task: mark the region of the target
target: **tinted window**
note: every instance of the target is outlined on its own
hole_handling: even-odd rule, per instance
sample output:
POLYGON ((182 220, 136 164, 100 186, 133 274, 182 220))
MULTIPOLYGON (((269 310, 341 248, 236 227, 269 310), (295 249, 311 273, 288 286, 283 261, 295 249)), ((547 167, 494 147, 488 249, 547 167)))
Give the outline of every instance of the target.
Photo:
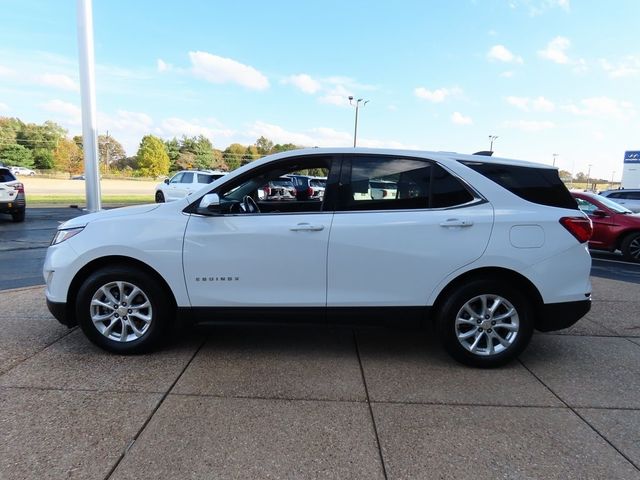
POLYGON ((341 194, 341 210, 349 210, 417 209, 449 207, 473 201, 473 197, 460 182, 439 166, 423 160, 378 156, 374 157, 352 157, 351 170, 346 189, 341 194))
POLYGON ((0 168, 0 182, 8 182, 16 180, 14 176, 8 169, 4 168, 0 168))
POLYGON ((627 192, 627 196, 626 198, 634 200, 639 200, 640 198, 640 192, 627 192))
POLYGON ((469 202, 474 199, 473 195, 462 185, 460 181, 441 167, 436 165, 432 174, 430 208, 441 208, 464 204, 469 202))
POLYGON ((180 179, 180 183, 192 183, 193 181, 193 172, 184 172, 181 181, 180 179))
POLYGON ((471 162, 462 161, 465 165, 488 178, 519 197, 531 202, 554 207, 578 209, 577 204, 560 178, 557 170, 549 168, 542 168, 515 166, 502 164, 471 162))
POLYGON ((203 174, 199 174, 197 175, 198 183, 205 184, 212 183, 214 179, 213 175, 203 174))

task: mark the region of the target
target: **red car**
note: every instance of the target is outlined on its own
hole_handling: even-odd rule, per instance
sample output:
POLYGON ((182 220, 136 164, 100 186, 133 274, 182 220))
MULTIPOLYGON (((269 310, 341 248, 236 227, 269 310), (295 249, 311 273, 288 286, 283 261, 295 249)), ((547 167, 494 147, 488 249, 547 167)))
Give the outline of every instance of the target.
POLYGON ((630 210, 606 197, 586 192, 571 192, 581 210, 588 215, 593 224, 593 233, 589 242, 589 248, 612 251, 620 250, 627 261, 640 262, 640 214, 635 214, 630 210))

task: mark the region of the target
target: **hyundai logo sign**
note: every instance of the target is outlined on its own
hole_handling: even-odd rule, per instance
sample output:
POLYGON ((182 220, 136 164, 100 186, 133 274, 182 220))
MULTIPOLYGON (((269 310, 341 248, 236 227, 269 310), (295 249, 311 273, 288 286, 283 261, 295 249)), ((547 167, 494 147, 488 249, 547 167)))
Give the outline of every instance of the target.
POLYGON ((640 151, 626 151, 624 155, 624 163, 640 163, 640 151))

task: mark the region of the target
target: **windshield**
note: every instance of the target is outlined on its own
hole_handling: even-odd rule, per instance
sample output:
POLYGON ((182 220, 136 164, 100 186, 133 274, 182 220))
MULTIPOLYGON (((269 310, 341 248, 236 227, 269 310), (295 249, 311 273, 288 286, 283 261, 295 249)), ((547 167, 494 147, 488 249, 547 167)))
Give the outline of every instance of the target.
POLYGON ((633 213, 632 211, 621 205, 613 201, 606 197, 598 195, 597 200, 608 208, 616 213, 633 213))

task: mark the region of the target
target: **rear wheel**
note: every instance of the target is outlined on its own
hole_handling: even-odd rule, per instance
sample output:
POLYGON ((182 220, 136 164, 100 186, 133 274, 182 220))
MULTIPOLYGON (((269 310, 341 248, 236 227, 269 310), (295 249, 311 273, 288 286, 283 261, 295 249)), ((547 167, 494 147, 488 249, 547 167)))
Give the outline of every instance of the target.
POLYGON ((13 223, 14 222, 23 222, 25 219, 25 209, 21 210, 11 214, 13 223))
POLYGON ((163 203, 165 202, 165 198, 163 193, 162 191, 158 191, 155 195, 155 199, 156 203, 163 203))
POLYGON ((166 294, 153 277, 145 272, 122 265, 102 268, 89 276, 83 283, 79 290, 76 302, 76 313, 79 324, 86 336, 95 344, 109 351, 117 353, 143 353, 158 346, 171 323, 172 307, 166 294))
POLYGON ((533 317, 531 305, 522 294, 510 286, 501 282, 493 281, 475 280, 466 284, 449 294, 437 313, 437 327, 444 347, 453 358, 466 365, 486 368, 504 365, 519 355, 527 346, 533 332, 533 317))
POLYGON ((640 232, 636 232, 625 237, 621 244, 620 248, 625 259, 625 260, 633 262, 640 262, 640 232))

